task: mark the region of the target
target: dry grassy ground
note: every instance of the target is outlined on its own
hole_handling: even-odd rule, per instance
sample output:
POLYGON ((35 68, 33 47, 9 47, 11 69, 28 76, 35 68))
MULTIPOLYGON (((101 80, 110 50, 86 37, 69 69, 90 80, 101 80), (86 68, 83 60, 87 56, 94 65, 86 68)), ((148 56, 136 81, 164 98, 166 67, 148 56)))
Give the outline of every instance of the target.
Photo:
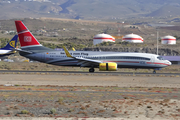
POLYGON ((155 119, 160 118, 165 119, 169 118, 172 119, 179 118, 179 113, 180 103, 178 94, 180 90, 178 89, 168 89, 168 91, 164 88, 157 92, 157 88, 148 89, 144 88, 131 88, 105 87, 87 87, 89 86, 81 87, 70 87, 66 86, 62 87, 56 86, 25 86, 7 87, 1 86, 1 90, 6 90, 0 93, 1 99, 0 108, 1 106, 0 115, 2 117, 48 117, 61 118, 65 117, 67 118, 72 117, 83 118, 94 118, 98 117, 105 118, 132 118, 130 119, 139 118, 148 118, 155 119), (148 94, 137 93, 137 91, 148 92, 148 94), (156 95, 156 93, 162 93, 165 95, 156 95), (168 93, 175 94, 172 96, 164 93, 168 93), (24 92, 18 92, 22 90, 24 92))
MULTIPOLYGON (((37 117, 55 118, 63 120, 63 118, 80 119, 96 118, 97 119, 126 119, 137 120, 152 119, 156 120, 161 119, 180 119, 179 110, 180 112, 180 95, 179 76, 171 76, 167 77, 163 76, 155 77, 157 76, 146 76, 128 75, 108 76, 111 74, 80 74, 58 73, 29 73, 25 74, 5 73, 0 73, 0 119, 9 119, 9 117, 15 118, 30 117, 36 118, 37 117)), ((0 62, 1 70, 26 70, 67 71, 87 71, 88 69, 73 68, 54 66, 41 63, 8 63, 0 62)), ((180 67, 178 66, 171 66, 163 69, 161 72, 173 72, 179 73, 180 67)), ((131 72, 134 70, 128 69, 121 69, 117 72, 127 71, 131 72)), ((140 70, 137 72, 151 72, 153 71, 140 70)))
POLYGON ((65 118, 69 118, 73 117, 78 118, 112 118, 135 119, 179 119, 180 100, 179 102, 180 95, 179 78, 175 77, 148 77, 126 76, 109 76, 105 75, 99 76, 87 75, 74 75, 62 74, 54 75, 42 74, 38 75, 30 74, 1 74, 0 81, 1 84, 0 89, 0 114, 1 118, 8 117, 42 117, 65 118))

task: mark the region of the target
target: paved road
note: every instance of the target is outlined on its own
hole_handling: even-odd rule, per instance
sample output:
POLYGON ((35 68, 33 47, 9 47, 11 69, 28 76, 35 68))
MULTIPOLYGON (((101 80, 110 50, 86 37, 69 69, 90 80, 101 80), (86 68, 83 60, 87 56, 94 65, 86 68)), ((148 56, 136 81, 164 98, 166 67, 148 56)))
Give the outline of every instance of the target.
POLYGON ((119 72, 100 72, 94 73, 71 71, 30 71, 1 71, 0 76, 0 84, 4 85, 5 84, 31 85, 48 85, 69 86, 108 86, 129 87, 157 87, 180 88, 180 83, 179 78, 180 80, 180 75, 178 74, 154 74, 156 75, 149 73, 150 74, 142 73, 137 73, 134 75, 133 73, 119 72), (8 72, 6 73, 4 75, 4 72, 8 72), (18 74, 13 74, 16 73, 18 74))

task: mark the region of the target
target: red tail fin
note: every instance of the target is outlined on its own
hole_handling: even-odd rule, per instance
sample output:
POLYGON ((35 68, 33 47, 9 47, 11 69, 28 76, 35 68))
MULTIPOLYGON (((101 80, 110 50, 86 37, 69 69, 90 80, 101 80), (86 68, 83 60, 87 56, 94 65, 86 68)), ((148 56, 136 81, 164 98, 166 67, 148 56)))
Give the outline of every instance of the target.
POLYGON ((18 34, 21 47, 25 47, 36 46, 41 46, 41 45, 31 33, 23 23, 22 21, 15 21, 15 23, 18 34))

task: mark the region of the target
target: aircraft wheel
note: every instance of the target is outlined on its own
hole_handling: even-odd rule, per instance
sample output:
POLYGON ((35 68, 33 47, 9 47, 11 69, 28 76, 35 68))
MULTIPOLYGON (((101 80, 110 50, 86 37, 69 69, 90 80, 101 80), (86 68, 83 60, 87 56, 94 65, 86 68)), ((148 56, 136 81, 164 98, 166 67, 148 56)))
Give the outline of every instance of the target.
POLYGON ((94 72, 95 71, 94 68, 90 68, 89 71, 90 72, 94 72))
POLYGON ((155 71, 154 69, 153 74, 156 74, 156 70, 155 71))

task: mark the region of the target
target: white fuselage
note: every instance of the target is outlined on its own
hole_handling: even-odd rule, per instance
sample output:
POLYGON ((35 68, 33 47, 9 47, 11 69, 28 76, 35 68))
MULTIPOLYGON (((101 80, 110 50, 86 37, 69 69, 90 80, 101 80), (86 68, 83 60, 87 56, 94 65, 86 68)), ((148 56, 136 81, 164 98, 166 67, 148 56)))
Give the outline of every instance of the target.
MULTIPOLYGON (((108 63, 110 62, 117 63, 119 69, 120 68, 153 68, 151 69, 162 68, 171 65, 171 62, 167 60, 164 60, 161 56, 153 54, 143 53, 134 53, 116 52, 112 52, 86 51, 69 51, 70 54, 74 57, 84 58, 89 59, 96 60, 100 61, 104 63, 108 63)), ((40 52, 32 54, 22 55, 24 56, 34 60, 39 61, 50 64, 62 66, 75 66, 90 67, 91 65, 84 62, 80 62, 77 60, 76 59, 67 57, 64 51, 51 51, 47 52, 40 52)), ((95 66, 93 67, 97 67, 99 66, 95 66)))
POLYGON ((8 50, 0 49, 0 57, 2 57, 8 55, 13 54, 13 51, 12 50, 8 50))
POLYGON ((11 53, 12 50, 4 50, 0 49, 0 55, 2 55, 11 53))

